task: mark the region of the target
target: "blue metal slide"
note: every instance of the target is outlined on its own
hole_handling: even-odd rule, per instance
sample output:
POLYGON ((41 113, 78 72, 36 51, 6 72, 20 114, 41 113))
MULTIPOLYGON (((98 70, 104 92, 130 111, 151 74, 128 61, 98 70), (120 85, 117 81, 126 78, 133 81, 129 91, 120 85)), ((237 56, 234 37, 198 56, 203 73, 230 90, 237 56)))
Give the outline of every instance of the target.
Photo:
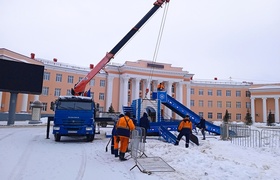
MULTIPOLYGON (((198 115, 186 107, 175 99, 170 96, 165 92, 167 91, 159 91, 157 92, 153 92, 152 97, 154 99, 159 99, 163 105, 164 105, 183 118, 187 115, 189 115, 192 123, 197 124, 200 122, 200 118, 199 115, 198 115)), ((210 132, 215 133, 218 135, 222 134, 221 133, 220 127, 211 123, 207 121, 205 122, 206 128, 206 130, 210 132)))
POLYGON ((169 143, 175 144, 176 140, 176 136, 173 134, 167 129, 163 126, 160 126, 158 130, 159 130, 159 134, 169 143))

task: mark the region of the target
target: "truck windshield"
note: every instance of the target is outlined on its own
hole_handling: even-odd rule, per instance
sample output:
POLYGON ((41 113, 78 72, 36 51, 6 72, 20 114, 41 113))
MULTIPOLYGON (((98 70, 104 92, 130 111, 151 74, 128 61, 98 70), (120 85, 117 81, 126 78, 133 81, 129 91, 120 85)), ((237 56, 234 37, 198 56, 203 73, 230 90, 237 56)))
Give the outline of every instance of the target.
POLYGON ((64 109, 71 110, 92 110, 92 103, 90 102, 77 102, 69 101, 71 102, 60 101, 57 106, 57 109, 60 110, 66 110, 64 109))

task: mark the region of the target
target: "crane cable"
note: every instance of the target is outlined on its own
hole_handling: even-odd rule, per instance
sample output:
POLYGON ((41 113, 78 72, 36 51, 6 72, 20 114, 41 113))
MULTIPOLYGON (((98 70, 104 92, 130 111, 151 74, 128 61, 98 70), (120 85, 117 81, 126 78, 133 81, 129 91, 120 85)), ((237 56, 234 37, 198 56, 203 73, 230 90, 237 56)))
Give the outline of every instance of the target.
MULTIPOLYGON (((169 6, 169 3, 166 3, 166 7, 165 5, 164 10, 161 23, 159 31, 157 40, 155 49, 154 51, 152 63, 155 64, 156 62, 159 51, 161 41, 163 34, 163 32, 166 20, 168 10, 169 6)), ((149 78, 149 81, 147 82, 151 82, 152 80, 153 75, 154 71, 154 67, 152 67, 151 70, 149 78)), ((148 89, 148 88, 149 87, 145 88, 148 89)))

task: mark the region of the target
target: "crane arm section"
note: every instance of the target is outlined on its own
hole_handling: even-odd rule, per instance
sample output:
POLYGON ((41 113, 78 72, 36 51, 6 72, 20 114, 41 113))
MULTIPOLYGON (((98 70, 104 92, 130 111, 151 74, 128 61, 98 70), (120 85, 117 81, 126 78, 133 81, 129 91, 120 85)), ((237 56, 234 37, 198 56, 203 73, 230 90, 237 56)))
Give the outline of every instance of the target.
POLYGON ((86 85, 101 69, 105 67, 107 63, 109 63, 112 58, 114 58, 114 55, 129 41, 134 35, 149 19, 162 5, 163 3, 167 3, 171 0, 158 0, 152 5, 154 5, 150 11, 130 30, 109 53, 107 53, 103 59, 88 73, 86 77, 85 77, 79 82, 74 86, 74 89, 72 89, 72 94, 75 95, 80 95, 84 93, 86 85))

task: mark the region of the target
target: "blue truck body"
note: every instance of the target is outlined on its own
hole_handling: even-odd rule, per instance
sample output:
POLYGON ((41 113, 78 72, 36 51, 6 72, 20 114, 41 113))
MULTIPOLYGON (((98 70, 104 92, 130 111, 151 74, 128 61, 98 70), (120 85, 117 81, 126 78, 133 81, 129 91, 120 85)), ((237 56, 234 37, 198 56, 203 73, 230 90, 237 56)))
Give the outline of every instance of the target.
POLYGON ((60 141, 61 136, 85 136, 87 141, 93 141, 95 133, 95 121, 94 117, 95 105, 91 97, 77 96, 61 96, 53 103, 54 117, 53 133, 54 135, 55 141, 60 141))

